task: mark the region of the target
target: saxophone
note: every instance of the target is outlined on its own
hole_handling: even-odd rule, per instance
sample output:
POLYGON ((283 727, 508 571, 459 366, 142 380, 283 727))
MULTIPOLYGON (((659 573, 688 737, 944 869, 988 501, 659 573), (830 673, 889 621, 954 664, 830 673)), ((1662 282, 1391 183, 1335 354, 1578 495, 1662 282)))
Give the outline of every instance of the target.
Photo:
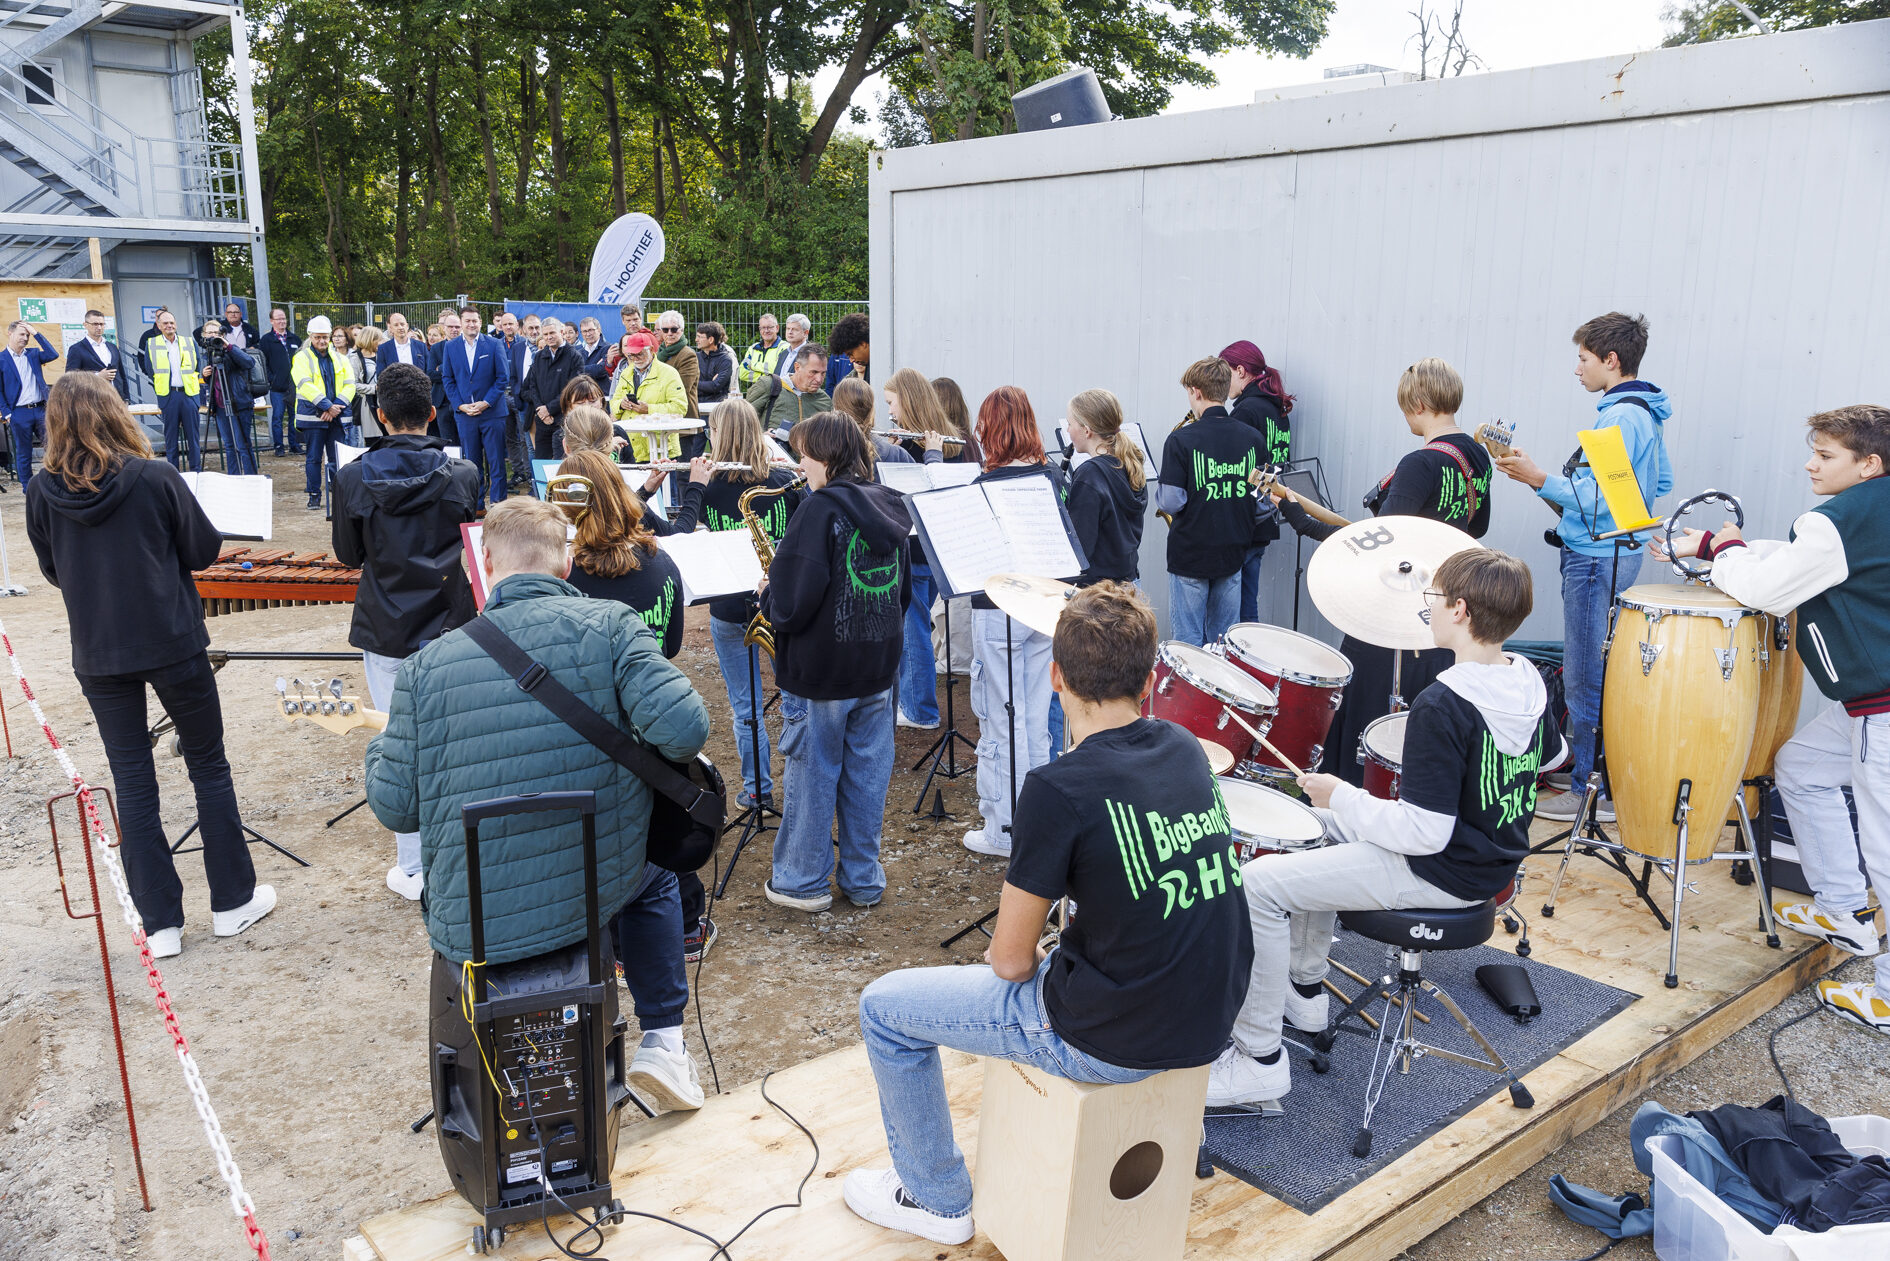
MULTIPOLYGON (((764 575, 770 569, 774 554, 774 542, 769 536, 761 517, 752 506, 756 500, 773 498, 805 486, 805 477, 797 476, 788 483, 780 486, 757 486, 744 491, 738 499, 738 511, 750 533, 750 538, 764 575)), ((746 625, 744 645, 759 645, 773 660, 775 647, 772 629, 763 614, 758 610, 746 625)))
MULTIPOLYGON (((1178 429, 1195 423, 1196 418, 1191 410, 1184 415, 1174 428, 1178 429)), ((1158 509, 1157 516, 1166 524, 1172 528, 1174 521, 1173 515, 1169 512, 1158 509)))

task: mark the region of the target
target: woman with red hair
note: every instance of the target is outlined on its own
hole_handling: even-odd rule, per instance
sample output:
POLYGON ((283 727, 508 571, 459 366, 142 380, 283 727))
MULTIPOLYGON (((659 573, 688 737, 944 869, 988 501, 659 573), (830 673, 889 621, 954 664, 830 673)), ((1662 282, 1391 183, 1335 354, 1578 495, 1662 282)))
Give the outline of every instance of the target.
MULTIPOLYGON (((1238 340, 1222 350, 1218 357, 1230 367, 1232 375, 1232 398, 1228 408, 1231 418, 1249 425, 1261 434, 1264 459, 1273 464, 1285 464, 1290 458, 1290 424, 1288 418, 1293 408, 1294 396, 1285 393, 1279 370, 1269 365, 1260 349, 1252 341, 1238 340)), ((1249 551, 1241 568, 1240 622, 1259 621, 1258 593, 1261 562, 1267 545, 1280 536, 1278 513, 1269 510, 1256 524, 1249 551)))
MULTIPOLYGON (((1051 638, 1012 621, 984 595, 973 596, 973 654, 971 670, 971 702, 979 723, 977 782, 983 825, 965 834, 964 846, 975 853, 1007 857, 1011 853, 1012 743, 1016 743, 1015 779, 1019 785, 1028 771, 1050 760, 1051 638)), ((983 453, 983 470, 977 483, 1024 477, 1047 477, 1061 499, 1065 492, 1063 471, 1048 464, 1034 412, 1024 391, 1004 385, 986 396, 979 410, 975 433, 983 453)))

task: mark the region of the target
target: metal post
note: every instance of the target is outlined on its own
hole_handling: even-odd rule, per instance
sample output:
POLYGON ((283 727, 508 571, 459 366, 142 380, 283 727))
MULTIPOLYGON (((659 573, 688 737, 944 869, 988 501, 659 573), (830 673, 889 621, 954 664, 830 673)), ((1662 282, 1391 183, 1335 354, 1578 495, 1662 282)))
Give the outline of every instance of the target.
POLYGON ((270 305, 270 291, 260 184, 260 165, 257 148, 251 85, 251 70, 245 12, 238 0, 232 7, 230 18, 232 45, 232 75, 236 92, 240 142, 243 159, 242 181, 245 195, 246 216, 249 224, 254 291, 263 324, 267 322, 270 305))

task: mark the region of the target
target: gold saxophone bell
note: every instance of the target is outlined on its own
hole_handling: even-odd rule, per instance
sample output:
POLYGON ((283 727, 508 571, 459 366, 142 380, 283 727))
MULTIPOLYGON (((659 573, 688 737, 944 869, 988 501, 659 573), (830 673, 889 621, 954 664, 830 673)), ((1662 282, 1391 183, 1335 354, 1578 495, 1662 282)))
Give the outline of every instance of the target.
MULTIPOLYGON (((743 492, 738 499, 738 511, 750 533, 750 538, 764 575, 769 571, 774 554, 774 545, 759 514, 751 507, 756 500, 778 497, 806 485, 805 477, 797 476, 782 486, 757 486, 743 492)), ((776 654, 772 628, 759 609, 746 625, 743 644, 759 646, 773 659, 776 654)))

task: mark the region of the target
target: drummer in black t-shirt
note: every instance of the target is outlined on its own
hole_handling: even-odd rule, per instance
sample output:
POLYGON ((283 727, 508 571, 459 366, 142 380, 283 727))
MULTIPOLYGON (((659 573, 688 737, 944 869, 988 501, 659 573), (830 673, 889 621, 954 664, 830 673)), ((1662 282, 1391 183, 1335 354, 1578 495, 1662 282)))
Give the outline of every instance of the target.
POLYGON ((1492 898, 1510 883, 1527 852, 1539 769, 1563 757, 1563 741, 1548 712, 1546 689, 1532 662, 1503 653, 1502 645, 1533 607, 1532 579, 1526 563, 1500 552, 1478 549, 1459 552, 1438 567, 1427 595, 1434 641, 1454 653, 1455 663, 1417 697, 1408 714, 1399 800, 1382 800, 1327 774, 1302 775, 1298 782, 1340 845, 1257 857, 1244 866, 1243 888, 1252 919, 1253 975, 1229 1047, 1211 1069, 1207 1103, 1216 1106, 1280 1099, 1290 1088, 1290 1069, 1281 1046, 1283 1020, 1310 1034, 1325 1028, 1324 961, 1336 911, 1468 907, 1492 898))
POLYGON ((850 1173, 843 1188, 848 1206, 871 1222, 949 1245, 971 1239, 972 1183, 955 1141, 938 1053, 940 1046, 1026 1063, 1067 1080, 1117 1085, 1213 1061, 1225 1043, 1247 985, 1252 946, 1225 806, 1197 739, 1171 723, 1139 716, 1139 703, 1152 686, 1157 636, 1155 616, 1136 590, 1106 581, 1076 593, 1063 612, 1054 637, 1053 684, 1061 695, 1074 746, 1064 757, 1030 771, 1019 794, 1011 860, 986 966, 894 971, 871 984, 860 998, 861 1025, 878 1091, 894 1167, 850 1173), (1053 951, 1041 957, 1037 946, 1055 901, 1067 895, 1082 907, 1053 951))

